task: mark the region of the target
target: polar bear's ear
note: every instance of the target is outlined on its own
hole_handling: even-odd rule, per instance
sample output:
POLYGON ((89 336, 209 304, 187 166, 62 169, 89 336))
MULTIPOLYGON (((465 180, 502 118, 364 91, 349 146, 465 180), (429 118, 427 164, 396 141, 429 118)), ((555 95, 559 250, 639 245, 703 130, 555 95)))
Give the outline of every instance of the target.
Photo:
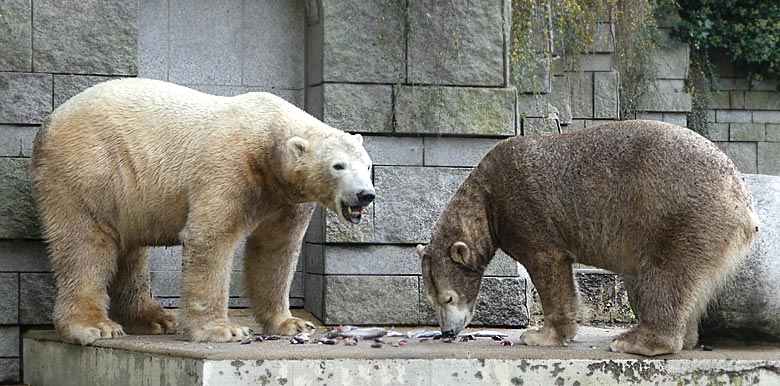
POLYGON ((457 263, 465 265, 468 265, 470 260, 470 250, 467 244, 461 241, 457 241, 452 245, 450 253, 451 259, 457 263))
POLYGON ((287 146, 291 153, 292 154, 297 157, 301 156, 308 148, 308 141, 298 136, 294 136, 287 141, 287 146))
POLYGON ((362 145, 363 143, 363 138, 361 134, 354 134, 355 139, 362 145))
POLYGON ((421 259, 424 255, 425 249, 425 246, 421 244, 418 244, 416 248, 417 253, 421 259))

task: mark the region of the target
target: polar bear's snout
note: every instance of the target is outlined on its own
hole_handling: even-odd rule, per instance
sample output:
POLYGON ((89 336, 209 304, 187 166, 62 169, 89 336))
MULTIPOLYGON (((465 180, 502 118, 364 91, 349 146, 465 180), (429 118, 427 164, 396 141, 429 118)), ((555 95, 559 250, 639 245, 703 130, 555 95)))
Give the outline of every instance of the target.
POLYGON ((366 206, 370 204, 374 199, 376 195, 374 189, 365 189, 356 194, 358 195, 357 196, 358 200, 363 206, 366 206))

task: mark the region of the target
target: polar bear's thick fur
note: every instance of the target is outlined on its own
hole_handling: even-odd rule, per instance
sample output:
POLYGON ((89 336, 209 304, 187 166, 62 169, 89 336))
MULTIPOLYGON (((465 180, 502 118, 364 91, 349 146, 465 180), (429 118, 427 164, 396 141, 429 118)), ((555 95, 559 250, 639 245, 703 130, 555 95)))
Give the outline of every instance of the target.
POLYGON ((523 333, 520 342, 530 345, 563 346, 576 335, 577 293, 571 266, 574 261, 623 274, 640 324, 611 343, 610 350, 651 356, 681 351, 697 344, 699 318, 708 301, 723 282, 742 263, 760 228, 749 191, 732 161, 711 142, 693 131, 666 123, 640 120, 617 122, 554 136, 512 138, 496 144, 462 185, 439 217, 428 246, 417 247, 422 259, 422 278, 444 334, 458 334, 471 320, 484 269, 499 248, 525 266, 539 294, 545 316, 544 327, 523 333))
POLYGON ((150 294, 147 246, 183 244, 183 260, 181 329, 194 341, 234 341, 249 333, 249 328, 232 324, 227 317, 228 286, 232 252, 243 238, 247 238, 245 258, 247 292, 256 318, 266 334, 291 334, 306 327, 308 322, 290 316, 288 296, 301 242, 316 203, 322 204, 355 224, 374 196, 369 158, 362 145, 362 138, 330 127, 283 100, 269 93, 250 93, 232 97, 212 96, 166 82, 144 79, 122 79, 99 84, 73 97, 52 113, 36 136, 33 158, 33 189, 59 290, 53 317, 56 329, 66 341, 84 344, 130 332, 147 334, 173 331, 174 323, 150 294))

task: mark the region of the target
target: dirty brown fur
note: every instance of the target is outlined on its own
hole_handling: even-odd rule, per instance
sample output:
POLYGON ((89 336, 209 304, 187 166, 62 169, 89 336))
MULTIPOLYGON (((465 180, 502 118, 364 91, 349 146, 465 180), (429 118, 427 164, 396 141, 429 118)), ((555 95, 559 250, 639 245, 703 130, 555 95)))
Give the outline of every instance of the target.
POLYGON ((213 96, 165 82, 137 78, 111 81, 92 87, 63 104, 53 112, 36 137, 32 163, 33 187, 44 236, 47 241, 58 290, 53 318, 56 329, 66 341, 84 344, 125 333, 157 334, 174 331, 174 322, 151 295, 147 246, 183 244, 181 330, 193 341, 236 341, 249 333, 248 327, 232 324, 227 316, 229 282, 233 252, 242 239, 247 238, 245 257, 247 293, 257 322, 267 334, 290 334, 307 327, 307 322, 291 316, 288 297, 301 242, 317 201, 339 213, 339 204, 359 207, 355 192, 373 190, 370 179, 370 161, 362 145, 362 138, 331 128, 278 97, 265 93, 250 93, 228 98, 213 96), (336 161, 343 167, 336 172, 330 165, 336 161))
POLYGON ((443 331, 458 332, 470 320, 483 271, 499 248, 526 267, 540 295, 545 317, 544 328, 524 333, 521 339, 524 344, 549 346, 564 345, 576 334, 577 293, 572 274, 573 261, 602 268, 626 275, 640 323, 632 330, 611 342, 610 350, 653 356, 692 347, 698 339, 698 322, 705 305, 727 276, 741 263, 758 231, 758 220, 752 208, 751 197, 733 163, 709 141, 688 129, 653 121, 624 121, 555 136, 512 138, 499 143, 474 170, 448 204, 437 223, 428 247, 417 247, 422 257, 423 277, 443 331))

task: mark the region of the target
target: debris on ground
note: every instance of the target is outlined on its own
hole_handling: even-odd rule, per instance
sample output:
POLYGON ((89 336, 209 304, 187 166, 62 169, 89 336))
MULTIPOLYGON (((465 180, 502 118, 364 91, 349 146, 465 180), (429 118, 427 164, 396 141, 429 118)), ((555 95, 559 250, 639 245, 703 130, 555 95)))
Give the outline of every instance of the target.
POLYGON ((290 339, 290 343, 295 344, 305 344, 310 343, 311 339, 309 333, 298 333, 290 339))
POLYGON ((338 344, 338 340, 325 338, 320 338, 314 341, 314 342, 318 344, 330 345, 334 345, 338 344))
POLYGON ((511 340, 507 339, 502 339, 500 344, 503 346, 509 346, 509 347, 513 346, 513 342, 511 340))
POLYGON ((381 328, 352 328, 348 329, 343 327, 354 327, 352 326, 340 326, 331 330, 326 334, 326 337, 331 339, 340 337, 343 338, 347 338, 354 337, 364 339, 371 339, 381 337, 387 334, 388 330, 381 328))
POLYGON ((359 339, 355 337, 351 337, 346 339, 344 344, 347 346, 354 346, 358 345, 359 339))
POLYGON ((253 342, 255 340, 251 337, 244 339, 241 343, 242 345, 247 344, 249 344, 253 342))
POLYGON ((265 340, 281 340, 282 338, 281 336, 273 335, 269 335, 261 337, 265 340))
POLYGON ((384 343, 382 342, 376 342, 371 345, 372 348, 382 348, 384 345, 384 343))
POLYGON ((392 347, 403 347, 407 345, 407 341, 405 339, 401 339, 397 341, 392 343, 391 344, 392 347))
POLYGON ((408 332, 407 332, 406 336, 411 339, 430 338, 434 338, 439 337, 443 334, 439 331, 413 330, 408 332))
POLYGON ((489 337, 491 338, 498 337, 504 338, 509 336, 507 334, 502 332, 491 330, 481 330, 474 332, 462 332, 459 334, 460 336, 467 335, 472 336, 476 338, 489 337))

